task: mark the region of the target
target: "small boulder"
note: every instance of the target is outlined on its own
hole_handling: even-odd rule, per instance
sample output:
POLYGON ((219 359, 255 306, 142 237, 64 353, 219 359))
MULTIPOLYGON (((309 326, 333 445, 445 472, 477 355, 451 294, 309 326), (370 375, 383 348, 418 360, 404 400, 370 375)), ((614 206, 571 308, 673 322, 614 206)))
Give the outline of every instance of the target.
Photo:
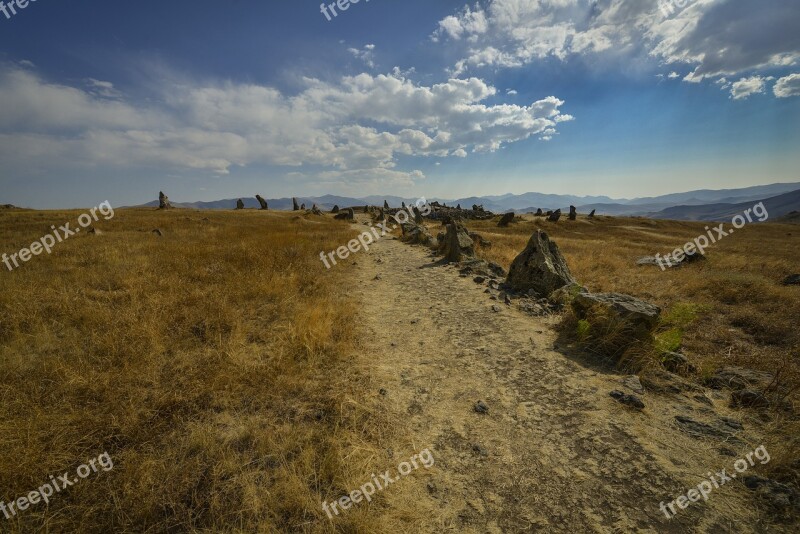
POLYGON ((163 235, 163 231, 157 228, 153 230, 152 231, 151 233, 159 237, 162 237, 163 235))
POLYGON ((782 285, 786 286, 791 285, 800 285, 800 274, 794 274, 789 276, 783 280, 782 285))
POLYGON ((549 222, 558 222, 560 218, 562 213, 560 209, 557 210, 549 214, 548 219, 549 222))
POLYGON ((490 411, 489 410, 488 406, 481 400, 480 400, 475 403, 475 404, 473 408, 476 413, 482 414, 486 414, 490 411))
POLYGON ((341 211, 337 214, 336 214, 334 218, 338 220, 354 220, 354 211, 352 208, 348 208, 342 211, 341 211))
POLYGON ((618 390, 615 390, 609 393, 609 395, 620 403, 634 408, 640 410, 644 409, 645 405, 641 399, 634 395, 624 393, 618 390))
POLYGON ((526 293, 533 289, 538 297, 545 298, 558 289, 575 282, 563 257, 557 245, 551 241, 545 232, 537 230, 531 237, 525 249, 512 262, 507 282, 515 290, 526 293))
POLYGON ((510 223, 514 221, 515 217, 515 213, 513 212, 508 212, 502 216, 498 224, 499 227, 508 227, 510 223))
POLYGON ((692 364, 686 356, 682 354, 674 352, 665 352, 661 358, 662 365, 669 371, 679 374, 687 374, 694 373, 697 371, 696 367, 692 364))
POLYGON ((166 209, 171 209, 172 207, 168 197, 162 192, 160 192, 159 195, 159 209, 165 210, 166 209))
POLYGON ((543 210, 540 208, 538 208, 535 214, 536 217, 540 217, 544 216, 543 210))
POLYGON ((333 210, 332 208, 331 213, 336 214, 338 214, 340 211, 340 209, 338 205, 334 205, 333 210))
POLYGON ((239 210, 243 210, 245 207, 244 203, 242 199, 238 199, 237 202, 236 209, 239 210))
POLYGON ((727 366, 719 369, 706 381, 708 386, 715 389, 719 389, 728 388, 732 390, 740 390, 755 387, 765 387, 771 383, 774 378, 772 374, 765 372, 753 370, 735 366, 727 366))
POLYGON ((617 320, 631 328, 634 333, 649 336, 658 324, 661 309, 657 306, 631 296, 617 293, 580 293, 572 300, 572 307, 579 319, 586 319, 590 314, 590 310, 595 307, 600 307, 613 314, 617 320))
POLYGON ((444 244, 444 254, 447 261, 454 262, 459 262, 465 257, 474 257, 474 243, 463 226, 457 223, 447 224, 446 234, 444 244))

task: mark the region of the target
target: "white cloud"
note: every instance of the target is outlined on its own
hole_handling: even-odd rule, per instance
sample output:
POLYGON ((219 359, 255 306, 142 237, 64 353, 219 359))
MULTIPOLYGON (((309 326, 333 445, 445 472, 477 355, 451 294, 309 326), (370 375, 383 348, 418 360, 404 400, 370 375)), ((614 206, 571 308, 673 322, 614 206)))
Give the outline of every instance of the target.
POLYGON ((800 96, 800 73, 794 73, 779 79, 774 86, 773 91, 775 96, 781 98, 785 98, 793 96, 800 96))
POLYGON ((374 44, 366 44, 362 49, 354 48, 348 48, 348 52, 365 63, 368 67, 373 68, 375 67, 375 56, 374 52, 375 48, 376 48, 374 44))
POLYGON ((754 94, 764 93, 765 83, 773 78, 766 78, 759 76, 753 76, 748 78, 742 78, 730 85, 730 90, 731 96, 734 100, 745 99, 754 94))
MULTIPOLYGON (((451 72, 456 75, 484 67, 514 68, 548 57, 566 60, 575 55, 603 54, 613 57, 650 58, 653 64, 689 66, 692 70, 683 80, 693 82, 794 65, 800 60, 800 11, 796 0, 774 0, 767 5, 749 0, 693 0, 669 15, 659 9, 657 2, 625 0, 484 0, 472 8, 468 6, 441 21, 433 40, 448 38, 462 45, 462 53, 451 72)), ((673 70, 667 77, 674 78, 679 75, 673 70)))
POLYGON ((65 165, 107 166, 156 165, 226 174, 234 166, 257 164, 302 167, 298 172, 308 175, 308 167, 319 168, 320 179, 377 180, 405 183, 423 178, 420 172, 397 169, 397 157, 466 157, 469 152, 494 151, 508 143, 516 142, 554 130, 556 124, 573 118, 559 112, 564 102, 551 95, 528 106, 505 104, 487 105, 482 102, 497 93, 495 88, 476 78, 450 80, 429 86, 417 85, 397 71, 389 75, 363 74, 342 78, 336 82, 302 79, 303 89, 292 97, 266 85, 227 83, 216 84, 167 83, 147 98, 134 102, 118 91, 111 82, 88 79, 84 88, 48 82, 30 70, 0 64, 0 92, 5 100, 0 112, 0 159, 20 170, 28 163, 48 164, 55 168, 65 165))

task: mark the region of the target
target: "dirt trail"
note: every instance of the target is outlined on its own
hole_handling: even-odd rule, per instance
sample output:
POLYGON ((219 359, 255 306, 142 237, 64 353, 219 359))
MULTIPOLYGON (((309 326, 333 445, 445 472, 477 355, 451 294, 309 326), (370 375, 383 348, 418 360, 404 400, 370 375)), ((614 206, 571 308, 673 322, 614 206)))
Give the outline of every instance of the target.
MULTIPOLYGON (((698 392, 664 395, 647 392, 640 396, 648 407, 641 413, 616 403, 608 394, 613 389, 626 391, 618 374, 584 365, 557 347, 552 318, 535 318, 491 298, 471 277, 461 278, 454 266, 440 265, 428 250, 386 236, 367 253, 357 253, 356 286, 363 301, 359 319, 367 328, 371 377, 386 393, 375 397, 407 422, 416 451, 398 443, 395 458, 407 457, 429 446, 437 462, 432 470, 420 473, 412 496, 430 513, 404 531, 431 532, 761 532, 753 508, 753 496, 736 480, 713 491, 707 502, 693 503, 669 521, 659 509, 660 501, 671 501, 723 467, 732 472, 734 461, 759 445, 745 421, 744 444, 694 439, 679 429, 673 417, 684 414, 705 422, 726 414, 723 401, 706 392, 714 407, 694 399, 698 392), (481 399, 490 410, 482 416, 472 408, 481 399), (735 451, 736 457, 719 453, 722 447, 735 451)), ((386 491, 389 505, 393 506, 391 489, 386 491)))

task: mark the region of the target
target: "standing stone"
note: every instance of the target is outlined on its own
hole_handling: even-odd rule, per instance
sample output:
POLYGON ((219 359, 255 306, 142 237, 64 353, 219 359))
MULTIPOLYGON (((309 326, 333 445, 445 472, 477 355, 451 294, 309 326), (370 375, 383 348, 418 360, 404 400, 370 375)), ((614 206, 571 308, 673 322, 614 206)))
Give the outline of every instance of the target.
POLYGON ((413 209, 414 215, 414 220, 417 225, 422 225, 424 221, 423 216, 420 209, 414 205, 413 209))
POLYGON ((550 240, 547 234, 541 230, 537 230, 530 239, 525 249, 512 262, 507 280, 508 284, 514 289, 521 292, 528 292, 533 290, 537 297, 545 298, 558 289, 567 285, 575 283, 565 260, 556 244, 550 240))
POLYGON ((404 209, 405 211, 406 207, 406 206, 405 202, 401 202, 401 206, 403 210, 404 209))
POLYGON ((243 210, 245 206, 243 201, 242 199, 238 199, 236 209, 239 210, 243 210))
POLYGON ((570 207, 569 220, 571 220, 573 221, 577 219, 577 211, 576 207, 571 205, 570 207))
POLYGON ((388 203, 385 199, 384 204, 384 208, 385 210, 389 210, 390 208, 388 203))
POLYGON ((474 243, 463 226, 457 223, 453 223, 447 225, 444 247, 444 252, 446 260, 452 262, 459 262, 465 257, 474 257, 474 243))
POLYGON ((159 209, 171 209, 172 207, 170 202, 167 196, 162 192, 160 192, 159 195, 159 209))
POLYGON ((587 217, 591 219, 594 218, 596 210, 594 208, 587 217))
POLYGON ((314 203, 311 210, 314 215, 322 215, 322 212, 315 203, 314 203))
POLYGON ((264 198, 259 195, 256 195, 256 199, 257 199, 260 205, 260 209, 263 210, 268 210, 268 204, 264 198))
POLYGON ((461 210, 461 208, 460 203, 459 203, 456 208, 457 210, 461 210))
POLYGON ((306 207, 305 203, 302 203, 300 207, 300 210, 305 210, 306 208, 306 207))
POLYGON ((536 213, 535 216, 538 217, 544 216, 544 214, 541 208, 538 208, 536 213))
POLYGON ((550 222, 558 222, 562 213, 560 209, 555 210, 557 211, 552 212, 548 218, 549 223, 550 222))
POLYGON ((364 214, 370 213, 370 207, 369 205, 365 205, 363 211, 364 214))
POLYGON ((510 223, 514 221, 515 216, 515 212, 509 212, 505 214, 504 214, 498 224, 499 227, 508 227, 510 223))
POLYGON ((298 211, 301 209, 296 198, 294 197, 292 198, 293 206, 293 211, 298 211))
POLYGON ((343 210, 336 214, 334 218, 338 220, 354 220, 354 211, 352 208, 348 208, 344 210, 343 210))
POLYGON ((333 210, 332 208, 331 213, 336 214, 338 214, 340 210, 339 206, 338 205, 334 205, 333 210))

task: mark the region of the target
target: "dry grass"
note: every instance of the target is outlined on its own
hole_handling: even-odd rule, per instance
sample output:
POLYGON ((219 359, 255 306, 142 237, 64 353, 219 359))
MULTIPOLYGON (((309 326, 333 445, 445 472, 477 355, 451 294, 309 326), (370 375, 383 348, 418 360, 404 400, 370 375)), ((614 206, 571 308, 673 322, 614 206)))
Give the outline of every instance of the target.
MULTIPOLYGON (((214 532, 334 531, 321 509, 321 501, 335 499, 362 478, 366 462, 387 469, 385 456, 376 462, 377 444, 389 434, 384 417, 363 407, 366 379, 358 373, 353 355, 358 332, 344 283, 350 264, 326 272, 317 255, 347 242, 355 232, 347 225, 324 218, 286 213, 118 210, 114 219, 97 223, 103 235, 80 234, 56 246, 52 255, 37 256, 19 269, 0 274, 0 497, 5 503, 25 494, 107 450, 115 469, 94 474, 45 504, 37 504, 8 521, 0 516, 0 530, 71 532, 214 532), (164 231, 163 238, 150 233, 156 226, 164 231)), ((50 225, 76 221, 79 212, 0 211, 0 251, 14 252, 49 232, 50 225)), ((367 531, 364 514, 352 513, 336 522, 340 531, 367 531)))
MULTIPOLYGON (((662 322, 656 338, 657 347, 665 349, 681 349, 699 369, 698 381, 724 365, 739 365, 780 374, 778 387, 791 402, 797 403, 800 379, 800 286, 782 286, 780 282, 788 275, 798 272, 797 254, 800 249, 800 231, 795 224, 750 224, 707 249, 707 261, 664 271, 654 266, 638 266, 634 263, 640 257, 658 253, 662 256, 705 232, 705 223, 625 218, 600 217, 590 220, 581 215, 577 221, 562 220, 556 224, 526 214, 524 221, 499 229, 496 221, 473 222, 468 226, 492 242, 492 247, 479 251, 482 256, 507 268, 537 228, 546 231, 560 247, 575 278, 592 292, 621 292, 647 300, 662 307, 662 322)), ((800 448, 797 442, 800 429, 795 416, 774 412, 772 419, 776 440, 787 450, 784 466, 795 465, 784 473, 798 483, 800 448)), ((658 353, 633 347, 637 355, 658 353)), ((778 469, 779 462, 773 462, 771 468, 778 469)))

